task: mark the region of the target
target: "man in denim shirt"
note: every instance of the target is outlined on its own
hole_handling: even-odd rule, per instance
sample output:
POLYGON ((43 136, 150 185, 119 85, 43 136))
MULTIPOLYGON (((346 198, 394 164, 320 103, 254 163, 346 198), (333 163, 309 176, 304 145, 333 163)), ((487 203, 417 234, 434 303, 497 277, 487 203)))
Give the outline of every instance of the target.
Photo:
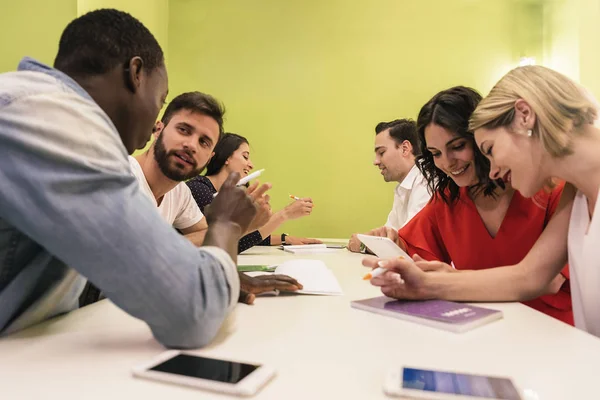
POLYGON ((98 10, 79 17, 68 25, 61 38, 54 69, 28 58, 21 61, 19 71, 0 75, 0 321, 0 334, 7 334, 76 308, 79 295, 87 278, 118 306, 133 316, 146 322, 154 335, 165 346, 183 348, 203 346, 211 340, 238 299, 239 285, 235 262, 238 240, 256 214, 256 206, 243 191, 234 186, 240 176, 232 175, 206 215, 209 227, 203 247, 197 248, 179 234, 161 218, 155 207, 144 194, 130 171, 127 155, 145 144, 167 95, 167 77, 162 50, 150 32, 136 19, 125 13, 114 10, 98 10))

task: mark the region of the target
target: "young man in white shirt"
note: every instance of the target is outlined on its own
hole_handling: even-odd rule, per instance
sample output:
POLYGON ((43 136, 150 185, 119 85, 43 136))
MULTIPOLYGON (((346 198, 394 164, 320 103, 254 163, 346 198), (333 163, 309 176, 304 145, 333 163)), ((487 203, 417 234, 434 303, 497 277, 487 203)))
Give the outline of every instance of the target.
POLYGON ((198 246, 202 245, 208 225, 184 181, 194 177, 200 173, 211 158, 213 149, 220 137, 222 130, 224 112, 222 106, 211 96, 198 92, 188 92, 180 95, 173 99, 166 109, 161 121, 157 122, 153 130, 154 142, 147 151, 134 157, 130 155, 129 160, 132 171, 138 180, 142 190, 158 209, 162 217, 170 224, 198 246))
MULTIPOLYGON (((430 198, 427 188, 427 183, 415 163, 415 159, 418 154, 418 139, 416 123, 409 119, 402 119, 389 122, 381 122, 376 126, 375 155, 374 165, 378 167, 386 182, 398 181, 395 191, 393 207, 384 226, 373 230, 367 234, 374 234, 374 231, 387 228, 397 230, 403 226, 426 205, 430 198)), ((354 233, 348 244, 348 249, 353 252, 361 252, 364 248, 354 233)))
MULTIPOLYGON (((131 168, 139 183, 142 190, 158 209, 162 217, 197 246, 202 246, 208 225, 189 188, 184 182, 199 175, 214 154, 213 150, 223 132, 223 119, 224 109, 212 96, 198 92, 188 92, 175 97, 169 104, 161 120, 157 122, 153 130, 155 141, 147 151, 134 157, 129 157, 131 168)), ((302 287, 292 278, 282 275, 272 275, 253 278, 240 273, 241 289, 240 301, 251 304, 256 294, 277 289, 282 290, 296 290, 302 287)), ((257 195, 257 204, 262 204, 248 231, 256 230, 269 220, 270 210, 268 203, 268 196, 262 196, 253 184, 247 191, 250 196, 257 195)))

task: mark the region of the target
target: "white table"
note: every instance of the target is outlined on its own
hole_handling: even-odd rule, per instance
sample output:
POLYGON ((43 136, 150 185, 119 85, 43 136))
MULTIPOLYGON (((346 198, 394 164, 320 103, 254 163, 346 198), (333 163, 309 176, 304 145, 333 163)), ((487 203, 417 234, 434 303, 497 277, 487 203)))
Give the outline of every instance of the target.
MULTIPOLYGON (((534 390, 541 399, 600 399, 600 340, 519 304, 489 304, 504 311, 505 319, 463 334, 455 334, 350 308, 349 301, 379 295, 379 291, 360 279, 364 271, 359 256, 340 249, 337 253, 300 257, 322 259, 333 270, 345 292, 342 297, 286 296, 258 298, 254 306, 240 305, 212 345, 196 352, 206 355, 272 365, 279 373, 256 397, 260 399, 371 399, 386 398, 382 391, 383 376, 389 367, 405 364, 417 366, 512 376, 520 387, 534 390)), ((130 368, 164 350, 152 337, 145 324, 127 315, 108 301, 103 301, 0 340, 0 397, 4 399, 138 399, 149 400, 222 399, 226 396, 131 377, 130 368)), ((296 256, 271 248, 255 248, 240 257, 239 264, 273 264, 296 256)))

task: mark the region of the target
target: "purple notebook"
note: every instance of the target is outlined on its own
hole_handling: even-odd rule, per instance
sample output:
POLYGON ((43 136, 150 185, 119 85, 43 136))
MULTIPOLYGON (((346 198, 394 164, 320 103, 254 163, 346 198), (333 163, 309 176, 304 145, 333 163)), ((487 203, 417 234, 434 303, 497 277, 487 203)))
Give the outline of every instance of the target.
POLYGON ((465 303, 459 303, 441 300, 411 301, 399 301, 384 296, 351 302, 351 307, 398 318, 438 328, 456 332, 464 332, 496 320, 500 319, 504 316, 501 311, 475 306, 465 303))

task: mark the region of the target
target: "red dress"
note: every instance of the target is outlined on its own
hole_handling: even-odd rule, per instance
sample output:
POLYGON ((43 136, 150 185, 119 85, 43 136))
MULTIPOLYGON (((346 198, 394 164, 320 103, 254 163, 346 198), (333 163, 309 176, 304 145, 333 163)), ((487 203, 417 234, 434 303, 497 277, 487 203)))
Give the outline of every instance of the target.
MULTIPOLYGON (((475 270, 517 264, 525 257, 539 237, 555 211, 564 185, 559 185, 550 193, 542 191, 530 199, 525 198, 515 191, 504 219, 495 237, 491 237, 466 189, 461 187, 459 200, 449 206, 436 195, 411 221, 398 231, 400 239, 404 244, 409 255, 417 254, 427 260, 439 260, 449 264, 453 263, 457 270, 475 270)), ((562 273, 566 280, 558 293, 543 296, 523 303, 537 310, 574 326, 570 291, 568 266, 564 267, 562 273)))

